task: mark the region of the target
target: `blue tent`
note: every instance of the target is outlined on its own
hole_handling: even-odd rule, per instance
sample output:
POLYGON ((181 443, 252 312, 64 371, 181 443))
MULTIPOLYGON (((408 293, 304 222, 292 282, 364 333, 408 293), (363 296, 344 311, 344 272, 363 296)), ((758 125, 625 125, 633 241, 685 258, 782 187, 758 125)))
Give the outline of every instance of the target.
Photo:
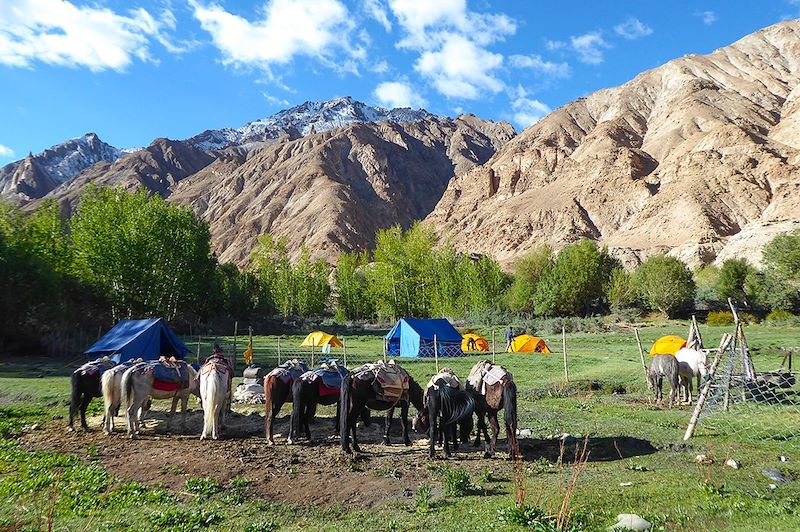
POLYGON ((118 362, 134 358, 142 358, 148 360, 158 359, 160 355, 175 355, 179 358, 183 358, 190 351, 164 320, 160 318, 139 320, 123 320, 119 322, 93 345, 84 352, 88 357, 108 356, 118 362))
POLYGON ((385 337, 387 344, 387 354, 394 356, 409 357, 434 357, 434 336, 436 336, 438 356, 443 357, 464 355, 461 346, 462 336, 447 319, 410 319, 404 318, 399 320, 385 337))

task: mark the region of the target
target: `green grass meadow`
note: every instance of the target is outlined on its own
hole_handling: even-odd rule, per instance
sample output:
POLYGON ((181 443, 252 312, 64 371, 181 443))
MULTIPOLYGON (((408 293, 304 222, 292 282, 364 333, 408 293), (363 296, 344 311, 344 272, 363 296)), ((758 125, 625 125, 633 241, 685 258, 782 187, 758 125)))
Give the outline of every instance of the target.
MULTIPOLYGON (((77 448, 66 454, 30 450, 21 434, 34 423, 63 427, 69 395, 69 373, 74 366, 50 359, 8 359, 0 362, 0 530, 57 530, 559 530, 606 530, 620 513, 635 513, 653 522, 655 530, 800 530, 800 423, 792 429, 792 412, 758 407, 727 420, 702 419, 695 438, 684 444, 682 437, 692 411, 689 407, 663 409, 650 404, 633 331, 567 334, 569 384, 564 383, 561 337, 546 338, 554 354, 496 354, 496 360, 512 372, 519 389, 519 428, 531 430, 531 437, 520 440, 526 456, 518 472, 512 462, 498 458, 469 466, 469 479, 459 478, 460 459, 430 461, 422 452, 415 460, 428 464, 431 482, 417 487, 411 496, 369 510, 342 506, 301 505, 253 498, 246 478, 223 483, 213 479, 193 479, 180 493, 153 483, 122 482, 109 474, 92 456, 91 449, 77 448), (575 465, 572 447, 560 458, 558 436, 565 432, 587 442, 590 453, 586 465, 575 465), (747 437, 748 426, 779 430, 791 439, 747 437), (770 490, 763 468, 779 469, 790 481, 770 490), (565 525, 554 518, 567 490, 571 491, 570 520, 565 525), (519 474, 525 489, 526 509, 515 508, 514 475, 519 474), (702 466, 694 462, 697 454, 713 455, 714 464, 702 466), (742 463, 738 470, 722 467, 728 456, 742 463)), ((800 352, 800 329, 751 325, 745 331, 758 371, 774 370, 780 365, 783 347, 800 352)), ((345 337, 350 366, 382 357, 382 335, 334 331, 345 337)), ((639 329, 645 350, 663 334, 686 335, 686 322, 671 322, 639 329)), ((255 362, 274 363, 278 337, 254 337, 255 362)), ((424 385, 436 369, 432 359, 401 361, 414 378, 424 385)), ((311 354, 298 346, 303 336, 281 336, 281 358, 311 354)), ((480 355, 439 361, 465 377, 480 355)), ((715 346, 729 327, 700 327, 707 347, 715 346)), ((237 338, 237 352, 243 351, 246 339, 237 338)), ((94 400, 91 410, 99 413, 101 401, 94 400)), ((332 415, 332 408, 321 408, 319 415, 332 415)), ((201 354, 207 354, 208 344, 202 343, 201 354)))

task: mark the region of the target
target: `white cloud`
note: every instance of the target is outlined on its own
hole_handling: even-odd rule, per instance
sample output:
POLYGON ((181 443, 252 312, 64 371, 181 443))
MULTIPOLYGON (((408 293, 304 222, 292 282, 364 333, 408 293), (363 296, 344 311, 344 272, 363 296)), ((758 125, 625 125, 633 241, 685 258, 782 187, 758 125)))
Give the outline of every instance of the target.
POLYGON ((714 24, 717 20, 717 14, 713 11, 703 11, 696 13, 696 16, 699 16, 704 24, 708 26, 714 24))
POLYGON ((355 68, 355 64, 366 57, 366 50, 361 46, 351 46, 350 37, 354 24, 345 6, 339 0, 270 0, 265 3, 260 20, 252 21, 231 13, 217 4, 204 5, 196 0, 189 0, 195 15, 202 28, 210 34, 214 44, 222 53, 224 63, 239 67, 256 66, 268 72, 272 65, 289 63, 295 56, 302 55, 316 58, 332 68, 351 71, 355 68), (344 57, 334 55, 334 50, 345 51, 344 57))
POLYGON ((175 29, 175 19, 170 10, 162 10, 158 20, 143 8, 132 9, 123 15, 95 4, 79 7, 67 0, 3 0, 0 4, 0 64, 22 67, 29 67, 35 60, 54 65, 75 67, 82 66, 94 71, 110 69, 122 71, 136 59, 143 61, 153 61, 149 49, 153 40, 160 42, 169 52, 180 53, 189 47, 185 44, 174 44, 165 32, 175 29))
POLYGON ((449 98, 478 99, 484 90, 495 94, 505 86, 493 73, 503 62, 503 56, 489 51, 465 37, 455 34, 448 34, 440 49, 425 51, 416 62, 414 68, 431 81, 438 91, 449 98))
POLYGON ((564 48, 568 45, 565 42, 557 40, 547 40, 545 44, 546 48, 551 51, 559 50, 564 48))
POLYGON ((368 15, 382 25, 387 32, 392 31, 392 25, 388 18, 386 10, 384 6, 380 0, 364 0, 364 9, 368 15))
POLYGON ((524 90, 519 90, 518 96, 511 102, 512 108, 514 112, 512 116, 513 121, 522 129, 529 127, 540 120, 545 116, 551 112, 551 108, 541 101, 535 99, 527 98, 524 90))
POLYGON ((370 66, 369 70, 377 74, 383 74, 389 71, 389 66, 388 61, 382 60, 370 66))
POLYGON ((0 157, 12 157, 15 155, 13 150, 10 148, 4 145, 0 144, 0 157))
POLYGON ((291 104, 287 99, 277 97, 265 92, 262 92, 263 97, 271 104, 275 105, 288 106, 291 104))
POLYGON ((417 51, 421 54, 413 67, 442 94, 450 98, 476 99, 486 92, 494 93, 503 89, 504 85, 495 72, 503 64, 504 56, 489 49, 490 44, 503 40, 516 32, 516 21, 503 14, 474 12, 468 9, 466 0, 443 0, 429 1, 407 0, 389 0, 388 4, 402 31, 402 36, 396 47, 417 51))
POLYGON ((414 89, 410 84, 404 81, 395 81, 391 82, 384 82, 378 85, 373 92, 373 94, 383 106, 390 108, 406 107, 415 108, 424 107, 427 103, 414 89))
POLYGON ((615 32, 622 37, 629 40, 633 40, 653 34, 653 29, 640 21, 639 19, 630 16, 626 21, 614 27, 615 32))
POLYGON ((578 55, 580 61, 584 63, 593 65, 602 63, 604 60, 603 53, 603 49, 610 47, 603 38, 601 32, 591 32, 578 36, 571 36, 570 41, 571 47, 578 55))
POLYGON ((514 67, 519 68, 528 68, 549 76, 562 78, 569 77, 570 73, 570 66, 565 62, 557 63, 543 60, 539 55, 534 54, 532 55, 513 55, 509 56, 509 64, 514 67))

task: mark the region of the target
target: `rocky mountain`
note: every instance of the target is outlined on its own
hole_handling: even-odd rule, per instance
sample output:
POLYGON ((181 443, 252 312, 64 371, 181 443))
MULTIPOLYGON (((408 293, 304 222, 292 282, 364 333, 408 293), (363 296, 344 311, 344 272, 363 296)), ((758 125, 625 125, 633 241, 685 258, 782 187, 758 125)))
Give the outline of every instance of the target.
POLYGON ((84 170, 101 161, 113 162, 123 155, 126 151, 114 147, 100 140, 95 133, 88 133, 80 137, 72 139, 47 149, 36 155, 30 154, 25 158, 0 168, 0 196, 17 203, 21 203, 42 197, 63 183, 68 182, 84 170))
POLYGON ((800 226, 800 20, 770 26, 708 55, 688 55, 641 74, 623 86, 602 90, 561 107, 502 147, 487 163, 453 179, 427 222, 453 239, 456 246, 467 251, 491 254, 507 265, 535 244, 549 243, 558 248, 585 236, 604 244, 627 265, 634 265, 651 254, 667 252, 695 266, 728 257, 743 256, 758 264, 765 235, 800 226))
POLYGON ((218 150, 233 146, 280 140, 293 140, 311 133, 319 133, 351 124, 383 121, 404 122, 420 120, 433 116, 425 110, 414 110, 407 108, 386 109, 367 105, 348 96, 321 102, 308 102, 279 112, 269 117, 250 122, 237 129, 227 128, 206 131, 186 141, 197 147, 206 150, 218 150))
POLYGON ((406 122, 355 122, 345 127, 307 135, 298 139, 262 145, 247 152, 226 154, 195 174, 179 182, 170 196, 170 202, 191 205, 210 225, 214 246, 221 260, 245 264, 259 235, 267 233, 288 239, 289 248, 296 255, 304 244, 314 256, 334 261, 340 252, 369 248, 373 245, 375 230, 398 224, 407 226, 429 214, 455 174, 487 161, 515 132, 509 123, 485 121, 466 115, 455 119, 429 116, 421 120, 406 122))

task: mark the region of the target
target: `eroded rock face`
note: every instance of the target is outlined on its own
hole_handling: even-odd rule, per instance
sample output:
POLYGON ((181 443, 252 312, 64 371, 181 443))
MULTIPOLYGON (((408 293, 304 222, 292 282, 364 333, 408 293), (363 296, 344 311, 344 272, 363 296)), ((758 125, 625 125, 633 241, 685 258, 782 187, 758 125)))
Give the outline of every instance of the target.
POLYGON ((515 134, 510 124, 484 121, 471 116, 464 116, 454 120, 434 117, 407 123, 384 122, 355 124, 281 143, 271 143, 250 151, 242 158, 220 159, 175 186, 169 201, 190 205, 210 224, 213 244, 220 260, 245 265, 259 235, 266 233, 287 238, 291 250, 298 250, 304 244, 313 256, 335 261, 340 252, 364 249, 372 246, 375 230, 398 224, 406 226, 427 216, 433 209, 455 172, 468 170, 488 160, 500 146, 515 134))
POLYGON ((602 90, 558 109, 508 143, 487 163, 453 179, 428 221, 443 235, 449 235, 460 250, 491 254, 507 266, 533 245, 547 243, 559 248, 585 236, 608 246, 626 265, 634 266, 648 255, 668 252, 696 266, 727 256, 760 256, 761 239, 748 238, 762 227, 800 220, 800 174, 797 167, 800 144, 800 88, 800 21, 788 21, 769 27, 706 56, 686 56, 640 75, 620 87, 602 90), (729 241, 738 251, 725 252, 729 241))

